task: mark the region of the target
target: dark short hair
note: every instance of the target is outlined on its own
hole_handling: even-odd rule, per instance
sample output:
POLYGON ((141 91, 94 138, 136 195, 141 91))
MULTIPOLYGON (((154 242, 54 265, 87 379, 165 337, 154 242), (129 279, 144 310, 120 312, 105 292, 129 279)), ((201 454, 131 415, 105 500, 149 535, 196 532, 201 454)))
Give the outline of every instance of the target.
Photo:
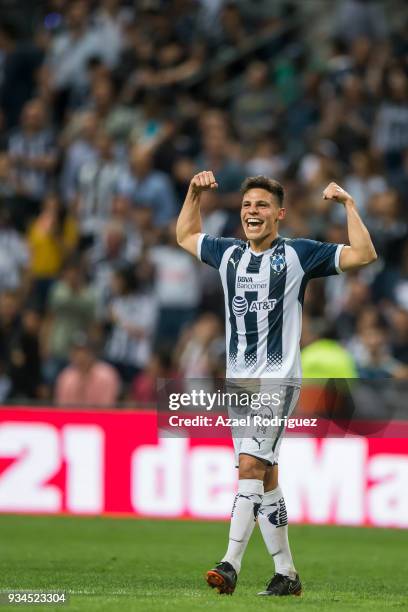
POLYGON ((250 177, 246 178, 242 184, 240 189, 242 196, 251 189, 256 188, 264 189, 274 195, 277 199, 280 207, 284 206, 283 205, 284 195, 284 190, 281 184, 277 181, 268 177, 261 175, 250 177))

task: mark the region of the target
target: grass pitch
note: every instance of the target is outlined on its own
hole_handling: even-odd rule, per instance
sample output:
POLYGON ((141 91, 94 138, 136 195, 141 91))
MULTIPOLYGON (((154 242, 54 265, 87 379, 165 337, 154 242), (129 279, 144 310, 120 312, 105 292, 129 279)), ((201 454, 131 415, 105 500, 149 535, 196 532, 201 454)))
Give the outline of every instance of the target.
POLYGON ((0 516, 0 589, 66 590, 71 596, 66 606, 20 606, 21 609, 116 612, 128 611, 193 612, 197 610, 244 612, 287 609, 308 611, 400 610, 408 610, 408 531, 308 526, 291 526, 292 548, 304 587, 304 595, 300 598, 257 598, 256 594, 274 571, 257 528, 248 547, 236 592, 233 596, 220 596, 206 585, 202 576, 224 553, 228 531, 228 523, 160 521, 97 518, 0 516))

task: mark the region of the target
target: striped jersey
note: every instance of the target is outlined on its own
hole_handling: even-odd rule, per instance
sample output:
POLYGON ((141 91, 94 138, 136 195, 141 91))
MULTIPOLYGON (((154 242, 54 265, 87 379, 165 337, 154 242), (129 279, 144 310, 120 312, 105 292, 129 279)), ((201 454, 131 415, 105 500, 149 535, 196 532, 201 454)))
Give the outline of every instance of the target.
POLYGON ((198 239, 197 254, 200 260, 219 270, 225 296, 226 332, 227 378, 301 378, 300 345, 303 297, 308 280, 340 273, 339 262, 342 245, 327 243, 306 239, 288 239, 278 236, 272 243, 269 249, 261 253, 254 253, 246 242, 232 238, 216 238, 202 233, 198 239))

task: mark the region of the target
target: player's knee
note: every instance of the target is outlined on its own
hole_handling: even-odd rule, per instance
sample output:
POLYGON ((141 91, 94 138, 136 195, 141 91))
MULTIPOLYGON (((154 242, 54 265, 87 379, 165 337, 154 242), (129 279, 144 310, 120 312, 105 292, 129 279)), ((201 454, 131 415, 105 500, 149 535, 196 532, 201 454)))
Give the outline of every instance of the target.
POLYGON ((253 457, 249 455, 241 454, 239 457, 239 479, 251 479, 264 480, 265 475, 266 471, 266 466, 259 458, 253 457))

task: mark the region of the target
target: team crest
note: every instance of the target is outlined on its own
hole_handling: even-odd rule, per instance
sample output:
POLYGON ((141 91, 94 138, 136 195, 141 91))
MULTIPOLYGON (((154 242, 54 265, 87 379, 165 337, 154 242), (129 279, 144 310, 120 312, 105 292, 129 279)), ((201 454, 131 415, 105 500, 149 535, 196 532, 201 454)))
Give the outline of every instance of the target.
POLYGON ((279 274, 283 271, 286 265, 286 261, 284 255, 280 253, 271 256, 270 260, 270 264, 273 271, 279 274))

